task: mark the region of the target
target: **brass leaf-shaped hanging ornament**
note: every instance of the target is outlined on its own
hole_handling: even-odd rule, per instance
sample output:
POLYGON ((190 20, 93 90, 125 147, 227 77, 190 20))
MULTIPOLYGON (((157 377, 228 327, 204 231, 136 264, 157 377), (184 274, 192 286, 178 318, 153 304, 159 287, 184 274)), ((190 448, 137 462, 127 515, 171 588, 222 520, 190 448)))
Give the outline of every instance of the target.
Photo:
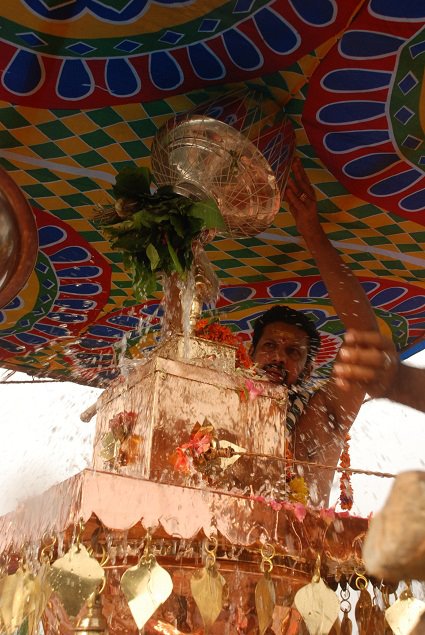
POLYGON ((138 564, 128 569, 123 575, 121 579, 121 588, 128 603, 131 612, 138 628, 142 629, 145 624, 158 608, 171 594, 173 587, 171 576, 165 569, 158 564, 152 553, 142 557, 138 564))
POLYGON ((260 579, 255 588, 255 602, 258 620, 260 635, 264 635, 267 629, 271 626, 273 619, 273 614, 276 602, 276 596, 275 589, 272 578, 267 571, 260 579))
POLYGON ((21 625, 28 615, 32 608, 31 600, 33 591, 33 576, 27 571, 20 567, 14 574, 3 577, 0 581, 0 623, 2 626, 2 633, 8 635, 12 635, 21 625))
POLYGON ((276 597, 274 585, 270 574, 273 569, 273 560, 275 553, 275 548, 273 544, 269 543, 262 544, 261 551, 260 551, 262 559, 260 569, 264 574, 257 584, 255 590, 255 602, 258 619, 259 629, 260 635, 264 635, 266 631, 273 622, 273 616, 276 603, 276 597))
POLYGON ((369 623, 367 631, 367 635, 385 635, 385 625, 386 627, 385 618, 385 614, 377 604, 373 604, 372 608, 369 623))
POLYGON ((330 631, 329 630, 329 635, 341 635, 341 630, 340 632, 341 625, 339 619, 337 619, 334 623, 330 631))
POLYGON ((0 632, 8 635, 15 632, 18 627, 24 628, 26 635, 36 635, 42 615, 45 609, 52 590, 46 580, 46 571, 50 568, 44 563, 36 576, 20 568, 14 575, 8 576, 0 581, 0 632))
POLYGON ((192 595, 198 608, 204 623, 207 632, 217 619, 223 607, 226 583, 224 577, 220 574, 214 563, 212 566, 207 566, 195 572, 191 578, 190 583, 192 595))
POLYGON ((342 618, 340 630, 340 635, 352 635, 352 624, 351 620, 348 615, 348 611, 344 611, 343 620, 342 618))
POLYGON ((50 569, 49 565, 44 562, 33 581, 33 587, 31 601, 31 610, 28 615, 27 635, 37 635, 39 631, 39 625, 43 614, 52 593, 52 589, 48 581, 48 576, 50 569))
POLYGON ((299 590, 295 596, 294 603, 305 622, 310 635, 327 635, 331 629, 337 618, 339 613, 339 602, 336 594, 320 579, 317 581, 313 581, 299 590))
POLYGON ((361 588, 360 593, 355 609, 355 615, 358 628, 359 632, 359 635, 366 635, 369 625, 372 609, 372 600, 366 588, 361 588))
POLYGON ((408 635, 412 631, 419 621, 421 615, 425 613, 425 602, 424 602, 413 597, 410 588, 402 592, 399 599, 385 611, 385 617, 394 634, 395 635, 408 635))
POLYGON ((103 569, 95 558, 91 557, 84 546, 79 544, 74 544, 70 549, 63 557, 55 561, 51 567, 48 579, 49 583, 53 590, 59 597, 69 617, 76 617, 87 600, 102 584, 105 578, 105 574, 103 569))
POLYGON ((120 441, 116 439, 112 432, 110 431, 102 435, 101 442, 101 448, 100 455, 104 460, 106 462, 112 462, 118 457, 119 453, 120 445, 120 441))

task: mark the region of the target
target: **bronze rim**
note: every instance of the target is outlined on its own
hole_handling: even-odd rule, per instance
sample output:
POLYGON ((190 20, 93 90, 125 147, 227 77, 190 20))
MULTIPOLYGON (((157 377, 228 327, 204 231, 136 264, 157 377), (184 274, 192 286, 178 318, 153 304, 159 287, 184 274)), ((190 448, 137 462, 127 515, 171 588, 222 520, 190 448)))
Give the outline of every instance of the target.
POLYGON ((23 193, 10 176, 0 168, 0 215, 4 220, 0 227, 0 308, 6 306, 19 292, 27 281, 34 268, 38 250, 38 237, 36 225, 33 213, 23 193))

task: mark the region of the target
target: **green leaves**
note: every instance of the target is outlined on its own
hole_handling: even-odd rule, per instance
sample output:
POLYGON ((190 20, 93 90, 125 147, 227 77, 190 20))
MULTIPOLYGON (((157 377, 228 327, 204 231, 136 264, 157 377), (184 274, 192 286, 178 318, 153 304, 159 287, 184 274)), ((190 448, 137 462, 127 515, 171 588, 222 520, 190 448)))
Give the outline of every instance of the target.
POLYGON ((160 257, 157 250, 153 244, 149 243, 148 247, 147 245, 146 253, 150 262, 152 272, 156 270, 160 261, 160 257))
POLYGON ((116 181, 113 190, 114 197, 118 199, 122 197, 127 198, 137 198, 141 196, 150 195, 150 186, 152 181, 151 174, 148 168, 144 167, 126 167, 116 175, 116 181))
POLYGON ((177 215, 172 214, 174 215, 170 215, 170 222, 178 237, 183 238, 185 234, 184 229, 184 223, 182 219, 177 215))
POLYGON ((136 212, 133 216, 134 221, 134 225, 136 229, 140 230, 144 227, 148 228, 152 228, 161 223, 165 221, 168 221, 170 217, 168 213, 159 213, 159 211, 150 211, 145 208, 140 211, 136 212))
POLYGON ((112 236, 116 236, 127 233, 135 229, 135 224, 132 218, 131 220, 126 220, 121 222, 117 222, 113 224, 105 226, 105 231, 112 236))
POLYGON ((140 300, 156 292, 156 275, 161 271, 167 274, 175 272, 182 276, 190 269, 193 259, 192 244, 204 229, 224 230, 226 226, 215 201, 210 199, 195 202, 189 198, 175 193, 170 186, 160 187, 154 195, 150 193, 152 178, 148 168, 131 168, 123 169, 117 176, 113 191, 115 197, 120 200, 112 213, 110 207, 104 210, 104 221, 98 217, 98 223, 111 242, 112 248, 123 252, 123 262, 132 275, 133 286, 136 296, 140 300), (119 212, 125 209, 128 214, 124 221, 119 212))
POLYGON ((226 226, 223 218, 215 201, 211 199, 193 203, 190 209, 189 214, 194 217, 201 219, 203 222, 203 228, 210 229, 225 230, 226 226))
POLYGON ((176 252, 170 242, 167 236, 166 239, 168 251, 170 256, 176 272, 182 275, 184 270, 180 262, 176 252))

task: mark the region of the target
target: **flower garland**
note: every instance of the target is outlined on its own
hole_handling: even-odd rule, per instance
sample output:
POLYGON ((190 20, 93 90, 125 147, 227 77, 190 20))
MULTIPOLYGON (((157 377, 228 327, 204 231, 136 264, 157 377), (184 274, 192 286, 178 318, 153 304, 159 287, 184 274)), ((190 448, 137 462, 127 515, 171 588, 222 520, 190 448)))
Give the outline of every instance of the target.
POLYGON ((97 206, 94 220, 110 241, 112 249, 122 252, 124 265, 131 272, 133 288, 137 299, 142 300, 156 291, 157 275, 160 271, 169 274, 176 272, 182 277, 189 271, 193 260, 192 245, 205 230, 222 230, 226 228, 223 218, 214 200, 210 199, 194 201, 173 191, 171 187, 160 187, 152 195, 153 177, 146 167, 127 167, 117 174, 113 192, 116 201, 114 205, 97 206))
POLYGON ((219 323, 218 319, 210 319, 206 318, 198 321, 194 330, 196 336, 202 338, 212 341, 229 345, 236 348, 236 367, 248 369, 252 367, 253 363, 240 336, 232 332, 230 328, 219 323))
POLYGON ((351 510, 353 503, 353 489, 351 483, 351 477, 350 472, 347 471, 351 464, 349 449, 349 442, 351 438, 348 433, 345 438, 344 444, 339 463, 339 467, 343 468, 340 478, 340 496, 339 500, 341 508, 344 510, 351 510))

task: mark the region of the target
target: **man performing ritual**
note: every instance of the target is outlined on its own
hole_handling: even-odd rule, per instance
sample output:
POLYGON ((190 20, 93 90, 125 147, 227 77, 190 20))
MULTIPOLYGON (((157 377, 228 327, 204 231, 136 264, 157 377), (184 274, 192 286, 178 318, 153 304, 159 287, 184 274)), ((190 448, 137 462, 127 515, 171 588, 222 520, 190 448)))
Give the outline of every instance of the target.
MULTIPOLYGON (((303 314, 288 307, 274 306, 256 320, 250 353, 253 360, 268 376, 271 381, 287 384, 290 389, 290 410, 288 420, 291 448, 295 459, 333 466, 337 465, 345 438, 362 404, 366 391, 363 383, 353 383, 349 392, 337 382, 334 372, 324 386, 314 392, 308 392, 308 384, 315 356, 320 345, 320 338, 312 322, 303 314)), ((378 332, 377 322, 372 308, 358 280, 341 258, 328 239, 319 221, 314 191, 302 166, 297 157, 293 163, 293 177, 288 184, 285 196, 295 220, 296 225, 315 261, 335 310, 346 329, 359 329, 378 332)), ((309 486, 312 504, 327 504, 333 477, 333 471, 318 467, 305 468, 304 475, 309 486)), ((335 360, 340 360, 344 344, 335 360)))

